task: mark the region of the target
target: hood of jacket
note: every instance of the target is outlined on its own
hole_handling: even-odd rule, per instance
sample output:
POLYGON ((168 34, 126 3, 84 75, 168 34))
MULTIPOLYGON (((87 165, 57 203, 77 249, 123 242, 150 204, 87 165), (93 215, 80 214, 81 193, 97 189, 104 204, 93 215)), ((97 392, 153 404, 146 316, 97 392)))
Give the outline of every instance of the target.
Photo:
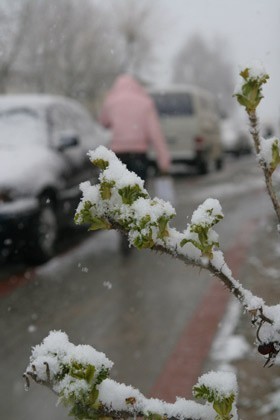
POLYGON ((145 90, 133 77, 128 74, 124 74, 120 76, 119 76, 114 83, 112 88, 109 94, 109 97, 121 94, 125 94, 129 93, 137 95, 143 96, 148 99, 148 96, 145 90))

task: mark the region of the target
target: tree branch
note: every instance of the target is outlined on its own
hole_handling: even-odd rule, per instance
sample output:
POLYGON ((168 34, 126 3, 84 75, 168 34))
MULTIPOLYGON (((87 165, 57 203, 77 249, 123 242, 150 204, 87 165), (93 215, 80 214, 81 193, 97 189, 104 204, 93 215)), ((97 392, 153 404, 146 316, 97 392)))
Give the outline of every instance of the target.
POLYGON ((81 345, 77 346, 69 342, 67 335, 59 331, 51 331, 41 344, 34 347, 32 353, 29 365, 24 375, 27 389, 30 385, 29 377, 35 382, 50 388, 59 398, 59 402, 70 408, 69 415, 73 416, 78 419, 116 419, 143 418, 147 420, 208 420, 224 409, 225 417, 220 417, 220 420, 226 420, 231 418, 230 414, 236 411, 234 403, 237 391, 237 382, 234 374, 229 372, 219 373, 212 372, 202 375, 193 389, 195 397, 208 402, 203 404, 181 398, 177 399, 174 403, 169 403, 153 398, 147 398, 138 390, 130 386, 118 383, 108 377, 112 363, 104 354, 97 351, 90 346, 81 345), (226 389, 222 387, 222 378, 227 384, 226 389))

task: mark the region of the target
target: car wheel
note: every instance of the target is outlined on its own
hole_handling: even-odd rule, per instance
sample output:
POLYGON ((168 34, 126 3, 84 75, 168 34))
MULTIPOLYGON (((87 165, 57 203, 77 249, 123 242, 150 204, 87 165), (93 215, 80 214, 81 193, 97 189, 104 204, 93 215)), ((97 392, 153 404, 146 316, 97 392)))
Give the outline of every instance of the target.
POLYGON ((36 263, 42 263, 47 261, 54 256, 55 252, 55 248, 58 235, 58 227, 54 204, 48 198, 44 197, 44 198, 41 202, 40 210, 34 223, 34 229, 31 235, 30 241, 25 254, 26 258, 29 262, 36 263))
POLYGON ((224 161, 222 157, 219 157, 217 160, 216 158, 215 165, 217 171, 221 171, 222 170, 224 165, 224 161))
POLYGON ((209 171, 209 167, 208 162, 205 157, 201 158, 198 159, 196 164, 197 172, 200 175, 204 175, 208 173, 209 171))

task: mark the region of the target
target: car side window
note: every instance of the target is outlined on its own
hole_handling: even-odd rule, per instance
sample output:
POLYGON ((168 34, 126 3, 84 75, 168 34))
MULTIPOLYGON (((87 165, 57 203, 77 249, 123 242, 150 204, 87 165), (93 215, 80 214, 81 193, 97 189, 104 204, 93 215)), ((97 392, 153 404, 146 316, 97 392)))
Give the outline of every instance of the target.
POLYGON ((96 146, 94 139, 99 137, 96 125, 88 112, 78 105, 70 103, 62 106, 58 104, 52 108, 50 121, 52 134, 51 136, 52 140, 51 141, 52 145, 56 145, 59 138, 62 134, 73 134, 77 135, 79 142, 79 149, 83 150, 85 154, 90 149, 96 146))
POLYGON ((74 114, 73 119, 75 119, 75 123, 78 131, 80 135, 81 146, 87 151, 91 148, 96 146, 96 143, 94 142, 95 138, 98 139, 98 129, 96 123, 90 115, 86 108, 84 109, 78 105, 74 105, 72 110, 74 114))
POLYGON ((81 137, 81 141, 83 144, 86 140, 87 136, 92 136, 93 125, 90 117, 87 113, 87 111, 75 106, 76 107, 71 108, 70 112, 72 113, 73 120, 73 124, 74 124, 77 131, 80 135, 81 137))
POLYGON ((56 105, 51 108, 50 114, 50 122, 52 130, 51 131, 51 144, 56 145, 61 135, 65 135, 66 133, 73 134, 78 134, 76 126, 75 121, 71 112, 65 107, 60 105, 56 105))

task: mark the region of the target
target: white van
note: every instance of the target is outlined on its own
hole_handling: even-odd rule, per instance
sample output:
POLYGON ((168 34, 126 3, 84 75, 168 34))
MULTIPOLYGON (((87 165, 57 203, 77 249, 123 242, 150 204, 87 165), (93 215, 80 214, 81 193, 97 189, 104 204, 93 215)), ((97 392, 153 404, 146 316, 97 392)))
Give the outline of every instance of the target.
MULTIPOLYGON (((223 152, 220 131, 220 119, 214 97, 208 92, 195 86, 181 85, 173 85, 166 88, 149 88, 148 90, 155 103, 160 119, 162 128, 165 135, 172 159, 173 164, 179 163, 195 165, 198 173, 203 174, 208 172, 210 165, 215 167, 218 171, 222 168, 223 160, 223 152)), ((151 162, 155 162, 153 153, 151 151, 151 162)))

